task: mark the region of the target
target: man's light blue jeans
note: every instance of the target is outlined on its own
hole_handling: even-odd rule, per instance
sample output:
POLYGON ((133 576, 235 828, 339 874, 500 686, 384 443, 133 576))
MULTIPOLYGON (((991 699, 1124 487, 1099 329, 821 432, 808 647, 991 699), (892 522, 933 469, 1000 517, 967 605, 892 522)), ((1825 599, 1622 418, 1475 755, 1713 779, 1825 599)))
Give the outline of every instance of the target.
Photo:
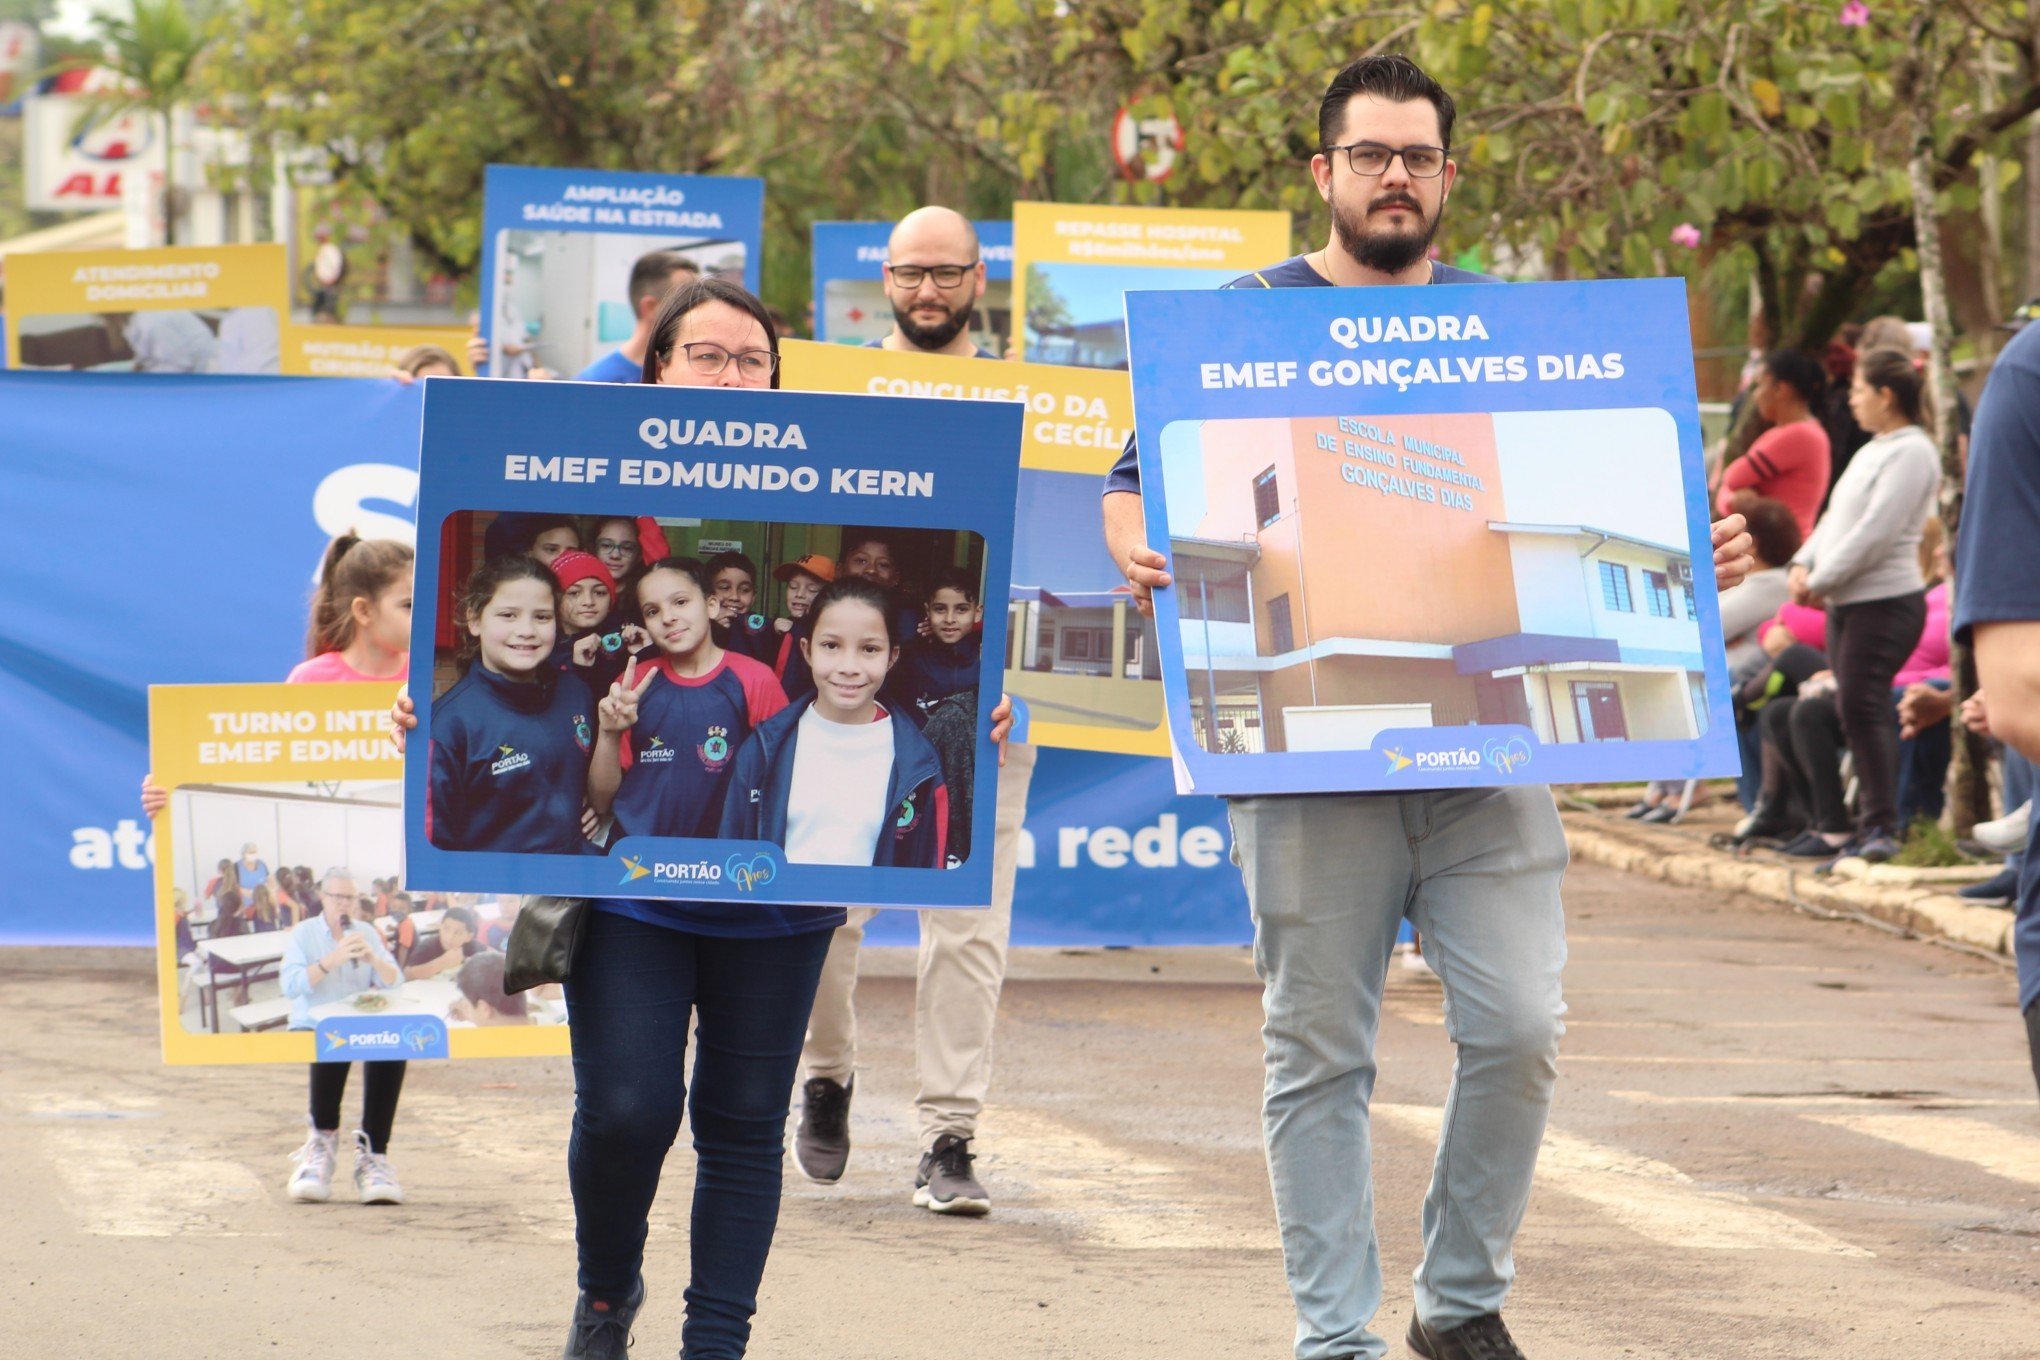
POLYGON ((1421 1213, 1425 1257, 1415 1273, 1415 1309, 1428 1325, 1444 1328, 1500 1309, 1513 1277, 1512 1243, 1525 1210, 1552 1095, 1563 1012, 1560 977, 1566 954, 1560 884, 1569 854, 1549 789, 1519 787, 1414 794, 1245 798, 1231 800, 1235 861, 1242 870, 1256 925, 1255 963, 1265 986, 1265 1138, 1287 1274, 1299 1315, 1296 1360, 1378 1360, 1388 1348, 1369 1328, 1382 1298, 1382 1273, 1374 1225, 1369 1119, 1382 992, 1400 923, 1408 915, 1444 988, 1446 1025, 1458 1054, 1430 1188, 1421 1213))

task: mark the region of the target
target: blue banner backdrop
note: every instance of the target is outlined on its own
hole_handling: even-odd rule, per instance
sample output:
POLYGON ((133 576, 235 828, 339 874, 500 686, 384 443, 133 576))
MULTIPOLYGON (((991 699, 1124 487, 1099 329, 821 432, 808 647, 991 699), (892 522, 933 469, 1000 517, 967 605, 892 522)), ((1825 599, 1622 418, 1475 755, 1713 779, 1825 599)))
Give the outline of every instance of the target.
MULTIPOLYGON (((24 372, 0 375, 0 503, 10 507, 13 545, 0 614, 0 761, 18 776, 0 785, 1 944, 152 944, 149 832, 136 797, 145 769, 146 685, 280 680, 299 659, 313 571, 329 535, 350 529, 375 537, 412 538, 420 393, 382 380, 146 376, 24 372)), ((1225 833, 1222 802, 1174 796, 1167 761, 1043 750, 1033 786, 1013 938, 1022 945, 1244 943, 1250 928, 1237 873, 1196 829, 1225 833)), ((915 917, 888 911, 871 928, 876 943, 912 940, 915 917)))

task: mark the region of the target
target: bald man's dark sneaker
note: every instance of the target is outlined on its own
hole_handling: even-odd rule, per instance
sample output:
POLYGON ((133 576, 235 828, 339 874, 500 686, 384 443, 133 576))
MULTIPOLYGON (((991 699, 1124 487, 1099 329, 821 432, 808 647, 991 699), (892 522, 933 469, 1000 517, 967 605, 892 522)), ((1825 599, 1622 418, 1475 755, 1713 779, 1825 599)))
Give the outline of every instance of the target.
POLYGON ((562 1353, 562 1360, 625 1360, 634 1340, 630 1329, 646 1297, 645 1285, 641 1274, 631 1299, 619 1304, 593 1300, 584 1294, 577 1300, 568 1340, 562 1353))
POLYGON ((1516 1346, 1499 1314, 1486 1314, 1449 1328, 1432 1328, 1414 1316, 1405 1342, 1410 1351, 1426 1360, 1527 1360, 1522 1351, 1516 1346))
POLYGON ((796 1166, 807 1179, 831 1185, 840 1180, 845 1171, 850 1150, 848 1119, 855 1078, 847 1085, 819 1077, 808 1080, 803 1087, 802 1113, 794 1133, 791 1150, 796 1166))
POLYGON ((936 1213, 966 1216, 983 1216, 991 1210, 989 1196, 971 1171, 974 1155, 969 1152, 969 1140, 953 1134, 938 1137, 931 1150, 922 1155, 917 1173, 913 1203, 936 1213))

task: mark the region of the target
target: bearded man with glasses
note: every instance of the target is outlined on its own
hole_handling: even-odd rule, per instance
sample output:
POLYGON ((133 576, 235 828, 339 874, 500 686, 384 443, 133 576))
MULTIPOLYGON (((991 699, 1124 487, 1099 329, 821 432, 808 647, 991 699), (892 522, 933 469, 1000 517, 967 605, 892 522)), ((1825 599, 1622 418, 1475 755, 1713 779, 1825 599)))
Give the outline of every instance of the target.
POLYGON ((896 320, 891 334, 865 345, 894 351, 988 358, 998 357, 976 345, 969 333, 976 303, 986 290, 986 271, 977 233, 969 219, 949 208, 931 206, 917 209, 900 220, 889 239, 883 283, 896 320))

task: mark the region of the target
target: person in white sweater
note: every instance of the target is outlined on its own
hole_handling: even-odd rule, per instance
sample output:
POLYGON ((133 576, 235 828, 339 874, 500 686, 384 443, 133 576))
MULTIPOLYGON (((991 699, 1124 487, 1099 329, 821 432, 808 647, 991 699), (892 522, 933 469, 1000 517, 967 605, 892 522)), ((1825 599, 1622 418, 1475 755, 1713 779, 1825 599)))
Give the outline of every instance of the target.
POLYGON ((1836 483, 1825 512, 1793 560, 1790 585, 1793 600, 1826 608, 1828 650, 1836 680, 1838 709, 1860 788, 1855 830, 1815 829, 1787 848, 1787 853, 1812 858, 1854 853, 1876 862, 1895 855, 1904 828, 1897 825, 1896 795, 1900 741, 1889 704, 1892 682, 1920 637, 1926 610, 1918 547, 1940 483, 1940 460, 1934 442, 1921 427, 1923 382, 1907 353, 1881 348, 1860 357, 1850 391, 1850 410, 1871 436, 1836 483))

